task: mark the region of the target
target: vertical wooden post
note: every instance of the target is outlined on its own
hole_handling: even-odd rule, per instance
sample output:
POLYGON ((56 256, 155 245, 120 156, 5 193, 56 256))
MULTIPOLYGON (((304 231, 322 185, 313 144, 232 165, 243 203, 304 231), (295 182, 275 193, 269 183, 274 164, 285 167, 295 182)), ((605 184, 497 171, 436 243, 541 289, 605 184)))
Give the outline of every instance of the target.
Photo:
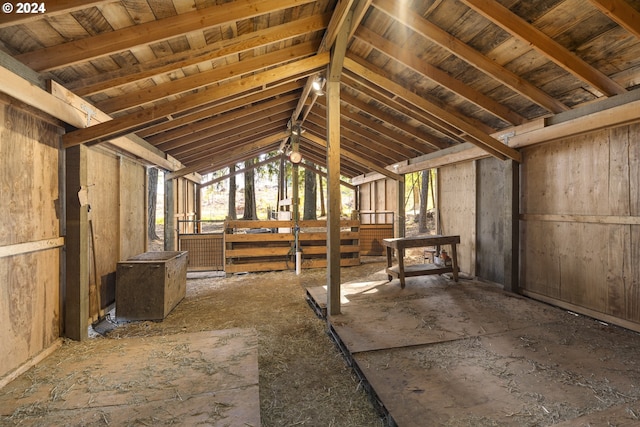
MULTIPOLYGON (((297 227, 300 217, 299 210, 300 199, 299 194, 299 167, 298 163, 292 163, 292 191, 291 206, 293 210, 292 214, 292 218, 297 227)), ((293 132, 291 138, 291 148, 293 152, 299 152, 300 127, 295 124, 293 126, 293 132)))
POLYGON ((327 105, 327 192, 328 199, 327 220, 327 313, 331 315, 337 315, 341 313, 340 300, 340 221, 341 203, 340 180, 340 147, 341 143, 340 118, 340 81, 344 59, 346 53, 348 34, 351 27, 352 13, 350 11, 338 33, 335 43, 331 51, 331 60, 328 68, 326 85, 327 105))
POLYGON ((175 206, 175 199, 174 194, 176 182, 174 179, 166 179, 166 173, 164 183, 165 187, 164 196, 164 251, 173 251, 176 249, 175 234, 175 215, 176 211, 175 206))
POLYGON ((195 184, 195 219, 196 221, 194 225, 194 233, 202 233, 201 223, 202 215, 201 184, 195 184))
POLYGON ((341 313, 340 300, 340 217, 341 205, 340 182, 340 81, 327 81, 327 88, 327 195, 328 199, 327 208, 328 233, 327 240, 327 309, 329 315, 336 315, 341 313))
POLYGON ((505 196, 504 235, 504 290, 516 293, 520 293, 519 276, 519 195, 520 191, 519 184, 519 163, 511 160, 505 160, 505 186, 504 190, 505 196))
POLYGON ((66 262, 65 307, 64 315, 65 323, 64 336, 76 340, 88 340, 89 313, 89 215, 89 204, 82 205, 79 198, 79 190, 88 191, 87 154, 87 146, 81 145, 66 149, 66 211, 67 215, 65 244, 66 250, 66 262))
POLYGON ((405 202, 404 198, 405 194, 405 180, 397 180, 397 215, 395 235, 397 237, 405 237, 406 232, 405 221, 405 202))

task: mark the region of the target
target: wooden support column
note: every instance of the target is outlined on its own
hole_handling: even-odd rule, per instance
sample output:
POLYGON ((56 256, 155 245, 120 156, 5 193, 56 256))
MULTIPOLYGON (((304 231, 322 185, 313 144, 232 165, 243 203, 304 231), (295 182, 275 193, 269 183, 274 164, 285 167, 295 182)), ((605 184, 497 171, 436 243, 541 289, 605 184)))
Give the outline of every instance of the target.
POLYGON ((504 290, 516 293, 520 292, 519 279, 519 195, 520 191, 519 182, 519 164, 511 160, 505 160, 505 186, 504 190, 505 196, 504 231, 504 290))
POLYGON ((397 181, 397 213, 395 235, 397 237, 405 237, 406 229, 405 219, 406 215, 405 210, 405 180, 403 179, 397 181))
POLYGON ((87 146, 77 146, 66 150, 66 214, 66 280, 64 292, 65 303, 64 316, 64 336, 74 340, 88 340, 89 314, 89 237, 89 206, 88 202, 82 203, 78 192, 82 191, 84 196, 88 194, 87 151, 87 146))
POLYGON ((176 214, 175 203, 175 198, 174 196, 176 181, 175 179, 167 179, 167 175, 166 173, 164 183, 165 187, 164 196, 164 251, 173 251, 177 248, 175 239, 176 221, 175 212, 176 214))
POLYGON ((340 81, 327 81, 327 88, 327 195, 327 288, 327 310, 329 315, 337 315, 341 313, 340 300, 340 219, 341 203, 340 180, 340 81))
POLYGON ((341 142, 340 117, 340 80, 346 51, 348 34, 351 28, 352 12, 350 12, 344 22, 339 32, 331 52, 331 57, 327 75, 326 91, 327 99, 327 194, 328 198, 327 209, 327 314, 332 315, 337 315, 341 313, 340 300, 340 256, 340 221, 341 203, 340 180, 340 148, 341 142))
POLYGON ((198 233, 202 233, 201 224, 202 214, 201 185, 196 183, 195 186, 195 213, 196 217, 195 218, 197 222, 195 223, 194 228, 194 232, 198 233))

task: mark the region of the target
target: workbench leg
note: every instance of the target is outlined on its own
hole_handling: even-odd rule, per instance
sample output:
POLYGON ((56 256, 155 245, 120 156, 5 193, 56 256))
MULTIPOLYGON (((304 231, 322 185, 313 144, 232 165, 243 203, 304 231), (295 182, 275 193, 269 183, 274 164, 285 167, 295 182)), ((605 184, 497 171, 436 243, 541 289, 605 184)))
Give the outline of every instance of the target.
POLYGON ((405 287, 405 283, 404 264, 404 249, 398 249, 398 259, 399 277, 401 285, 401 289, 405 287))
MULTIPOLYGON (((389 269, 392 267, 392 263, 393 249, 390 247, 386 247, 387 265, 387 269, 389 269)), ((387 274, 389 282, 390 281, 393 279, 392 275, 388 274, 387 274)))
POLYGON ((452 244, 451 243, 452 257, 452 272, 453 278, 455 282, 458 282, 458 267, 456 243, 452 244))

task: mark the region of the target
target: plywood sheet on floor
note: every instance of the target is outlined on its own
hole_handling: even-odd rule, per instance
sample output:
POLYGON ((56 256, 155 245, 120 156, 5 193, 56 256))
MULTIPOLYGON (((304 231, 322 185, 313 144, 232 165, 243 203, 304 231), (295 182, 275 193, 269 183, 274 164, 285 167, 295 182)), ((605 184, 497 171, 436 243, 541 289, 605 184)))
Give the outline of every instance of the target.
POLYGON ((224 330, 140 338, 108 339, 94 339, 90 344, 72 343, 70 348, 62 349, 0 391, 0 424, 11 421, 13 414, 20 414, 21 425, 85 425, 95 424, 126 425, 154 425, 158 424, 248 426, 260 426, 258 379, 257 340, 254 331, 243 329, 224 330))
POLYGON ((640 363, 636 361, 640 350, 640 335, 525 298, 506 293, 494 285, 467 280, 456 283, 437 277, 419 277, 402 289, 396 281, 380 284, 361 293, 351 293, 339 316, 329 316, 330 326, 344 346, 347 355, 391 418, 399 426, 441 425, 445 426, 492 425, 517 426, 542 426, 560 424, 567 426, 602 425, 640 425, 640 363))

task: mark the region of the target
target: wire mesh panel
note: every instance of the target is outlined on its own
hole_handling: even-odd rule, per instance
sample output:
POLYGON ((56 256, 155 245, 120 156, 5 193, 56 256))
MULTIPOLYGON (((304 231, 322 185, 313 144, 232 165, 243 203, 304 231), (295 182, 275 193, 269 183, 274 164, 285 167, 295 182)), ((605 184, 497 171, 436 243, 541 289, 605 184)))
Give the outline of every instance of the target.
POLYGON ((222 232, 214 234, 183 234, 179 235, 179 247, 181 251, 188 251, 189 255, 187 269, 190 271, 224 271, 224 241, 222 232))
POLYGON ((364 224, 360 226, 360 254, 368 256, 378 256, 384 254, 384 248, 381 243, 381 240, 387 238, 393 238, 394 236, 393 224, 364 224))

